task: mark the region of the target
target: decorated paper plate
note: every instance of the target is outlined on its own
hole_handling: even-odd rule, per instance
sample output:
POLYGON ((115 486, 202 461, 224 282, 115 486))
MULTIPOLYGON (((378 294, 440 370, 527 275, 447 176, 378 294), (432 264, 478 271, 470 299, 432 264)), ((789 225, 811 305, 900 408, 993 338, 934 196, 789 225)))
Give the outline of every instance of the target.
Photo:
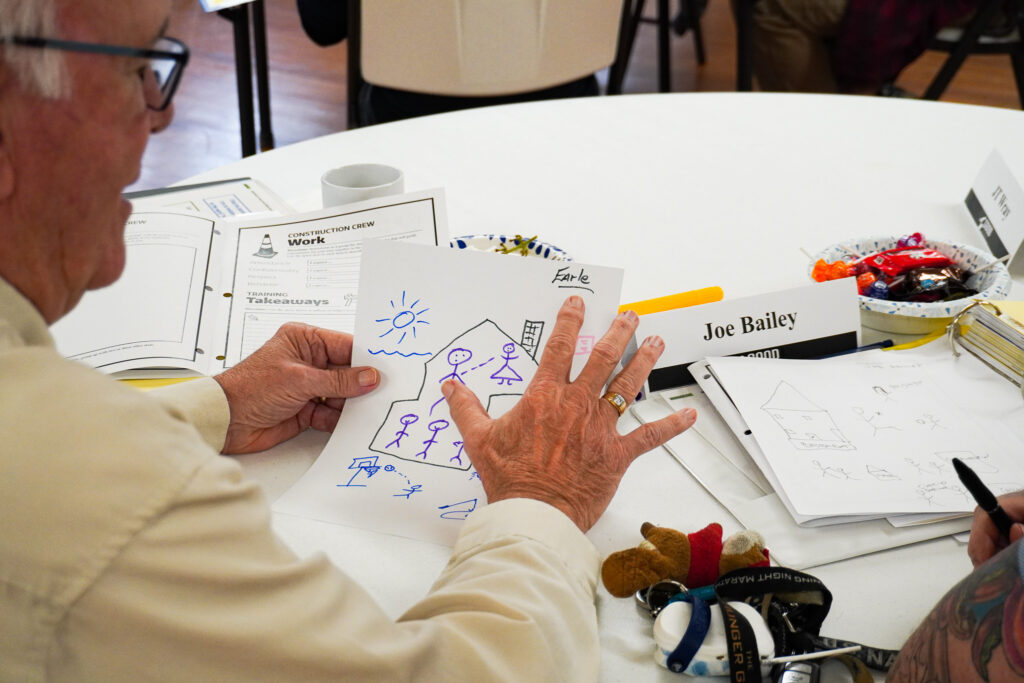
MULTIPOLYGON (((1004 264, 999 263, 967 279, 968 286, 979 291, 977 295, 947 302, 902 302, 859 296, 862 325, 873 329, 901 334, 926 334, 945 327, 960 311, 976 299, 1004 299, 1008 296, 1011 278, 1004 264)), ((850 261, 854 254, 861 257, 896 247, 898 238, 890 235, 845 240, 832 245, 814 255, 808 270, 809 276, 814 263, 820 258, 832 263, 837 260, 850 261)), ((964 244, 927 239, 921 245, 937 250, 948 257, 967 272, 972 273, 996 260, 992 255, 980 249, 964 244)))
POLYGON ((572 261, 572 257, 560 248, 533 238, 517 235, 487 234, 479 234, 451 238, 450 247, 458 249, 469 249, 488 252, 516 254, 541 258, 558 261, 572 261))

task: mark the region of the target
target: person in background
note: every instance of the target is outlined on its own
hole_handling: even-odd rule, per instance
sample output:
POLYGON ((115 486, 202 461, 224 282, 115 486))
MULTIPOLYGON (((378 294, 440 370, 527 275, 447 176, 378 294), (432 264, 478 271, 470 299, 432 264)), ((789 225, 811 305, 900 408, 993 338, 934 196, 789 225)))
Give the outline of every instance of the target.
MULTIPOLYGON (((753 9, 753 68, 761 90, 771 91, 906 95, 892 84, 903 69, 920 56, 940 29, 966 21, 978 6, 978 0, 756 0, 753 9)), ((1000 12, 990 30, 994 35, 1012 29, 1012 13, 1000 12)))
POLYGON ((124 227, 132 208, 121 193, 137 177, 147 137, 171 123, 173 89, 187 61, 187 47, 165 35, 173 0, 0 0, 0 647, 0 681, 372 681, 595 680, 599 665, 595 588, 600 557, 584 534, 599 518, 632 460, 689 427, 696 417, 689 409, 620 436, 615 395, 634 397, 664 346, 659 338, 647 338, 621 372, 613 372, 638 323, 634 313, 618 315, 574 382, 568 375, 585 309, 581 298, 570 297, 560 310, 534 379, 515 408, 493 421, 469 389, 452 380, 441 386, 490 503, 465 521, 447 565, 427 595, 397 620, 390 619, 364 590, 321 556, 299 559, 272 533, 268 501, 228 455, 266 449, 308 428, 333 431, 345 403, 373 390, 381 381, 377 369, 351 366, 352 336, 290 323, 248 359, 219 375, 144 394, 58 355, 48 330, 89 291, 116 282, 125 265, 124 227))

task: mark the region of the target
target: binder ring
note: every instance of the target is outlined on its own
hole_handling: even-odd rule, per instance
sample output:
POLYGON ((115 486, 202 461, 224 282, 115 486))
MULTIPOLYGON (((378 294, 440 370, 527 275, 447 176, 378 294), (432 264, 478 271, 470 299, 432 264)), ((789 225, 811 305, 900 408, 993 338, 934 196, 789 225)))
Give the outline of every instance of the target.
POLYGON ((962 336, 960 329, 960 320, 969 310, 977 306, 986 307, 991 308, 996 315, 1001 315, 1001 311, 997 305, 988 300, 976 299, 961 310, 952 320, 947 327, 948 334, 951 348, 954 357, 959 357, 960 353, 957 348, 956 340, 962 336))

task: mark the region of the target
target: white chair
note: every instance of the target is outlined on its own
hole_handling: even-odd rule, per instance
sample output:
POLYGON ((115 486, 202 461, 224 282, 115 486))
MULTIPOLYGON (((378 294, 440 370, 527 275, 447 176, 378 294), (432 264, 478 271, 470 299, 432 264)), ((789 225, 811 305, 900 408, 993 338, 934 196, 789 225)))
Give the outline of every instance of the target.
POLYGON ((350 2, 349 85, 350 127, 360 116, 353 109, 364 83, 414 93, 452 97, 489 98, 530 93, 581 79, 609 66, 615 58, 623 0, 380 0, 350 2))

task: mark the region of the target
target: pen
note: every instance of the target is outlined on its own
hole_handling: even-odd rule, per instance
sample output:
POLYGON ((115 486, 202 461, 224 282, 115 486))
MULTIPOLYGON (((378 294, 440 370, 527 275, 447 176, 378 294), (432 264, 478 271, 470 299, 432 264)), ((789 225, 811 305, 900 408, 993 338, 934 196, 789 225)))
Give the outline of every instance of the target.
POLYGON ((996 497, 981 481, 977 474, 958 458, 953 458, 952 461, 959 479, 971 494, 981 509, 987 513, 1001 535, 1008 539, 1012 521, 997 501, 996 497))
POLYGON ((893 346, 893 340, 887 339, 882 341, 826 355, 819 357, 819 359, 825 359, 875 349, 883 349, 893 346))

